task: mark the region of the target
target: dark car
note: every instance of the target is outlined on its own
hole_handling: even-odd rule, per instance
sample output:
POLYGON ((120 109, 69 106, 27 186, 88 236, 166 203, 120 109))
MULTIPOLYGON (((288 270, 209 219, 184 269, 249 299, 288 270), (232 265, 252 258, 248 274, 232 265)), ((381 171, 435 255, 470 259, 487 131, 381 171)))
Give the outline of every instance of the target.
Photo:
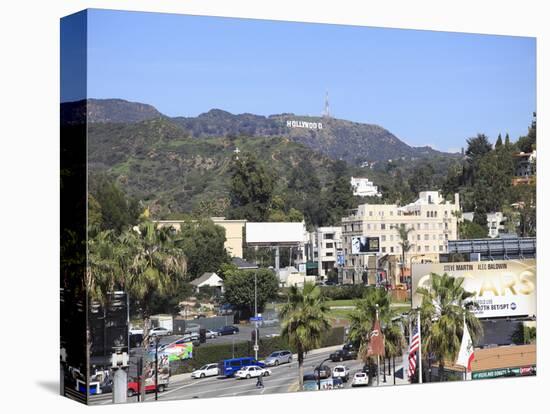
POLYGON ((343 349, 330 354, 329 358, 330 357, 331 361, 335 362, 347 360, 356 359, 357 357, 357 352, 353 350, 343 349))
POLYGON ((340 388, 344 388, 345 385, 344 384, 343 380, 340 378, 334 378, 332 379, 333 383, 333 388, 336 389, 340 388))
POLYGON ((323 365, 319 367, 315 367, 313 374, 316 380, 318 378, 324 379, 329 378, 331 375, 331 369, 327 365, 323 365))
POLYGON ((223 336, 224 335, 230 335, 235 334, 239 332, 239 328, 235 326, 229 325, 231 326, 225 326, 222 328, 217 330, 218 334, 219 335, 223 336))
POLYGON ((370 368, 372 368, 373 372, 372 371, 372 376, 375 377, 377 376, 378 369, 376 364, 369 365, 368 363, 363 366, 362 372, 369 374, 370 368))

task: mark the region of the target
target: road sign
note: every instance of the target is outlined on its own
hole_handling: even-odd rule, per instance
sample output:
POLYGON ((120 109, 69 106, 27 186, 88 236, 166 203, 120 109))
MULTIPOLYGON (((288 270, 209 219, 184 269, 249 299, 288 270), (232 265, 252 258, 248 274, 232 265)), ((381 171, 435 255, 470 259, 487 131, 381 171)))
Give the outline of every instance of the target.
POLYGON ((260 316, 256 317, 250 317, 249 321, 250 320, 252 322, 256 322, 263 321, 263 318, 260 316))
POLYGON ((259 350, 259 346, 258 345, 254 345, 253 348, 253 349, 255 352, 259 350))

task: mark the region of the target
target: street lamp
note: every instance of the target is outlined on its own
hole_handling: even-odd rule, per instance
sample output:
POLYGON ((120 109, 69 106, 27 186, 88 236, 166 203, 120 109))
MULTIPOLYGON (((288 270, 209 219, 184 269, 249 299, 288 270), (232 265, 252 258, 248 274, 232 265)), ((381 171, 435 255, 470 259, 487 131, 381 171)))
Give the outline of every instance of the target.
POLYGON ((158 336, 154 336, 155 348, 155 400, 158 400, 158 347, 160 339, 158 336))
POLYGON ((317 381, 318 389, 321 390, 320 378, 320 374, 321 368, 323 364, 324 363, 330 360, 331 360, 331 358, 327 358, 320 362, 320 363, 316 369, 317 373, 317 381))

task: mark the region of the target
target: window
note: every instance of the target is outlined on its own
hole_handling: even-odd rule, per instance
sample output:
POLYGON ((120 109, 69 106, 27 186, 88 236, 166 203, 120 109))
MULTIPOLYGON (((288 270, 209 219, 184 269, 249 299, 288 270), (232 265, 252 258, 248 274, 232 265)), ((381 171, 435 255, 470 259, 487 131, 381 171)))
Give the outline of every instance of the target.
POLYGON ((419 246, 421 245, 417 246, 417 251, 420 252, 421 250, 421 246, 419 246))
POLYGON ((334 244, 335 243, 326 243, 326 247, 327 249, 332 248, 333 248, 334 244))
POLYGON ((426 248, 424 250, 427 252, 429 252, 430 248, 429 250, 429 245, 425 245, 424 247, 426 248))
POLYGON ((429 240, 429 234, 425 234, 424 236, 424 240, 429 240))
POLYGON ((393 253, 394 253, 394 248, 392 245, 390 248, 390 252, 393 253))
POLYGON ((390 241, 393 241, 394 240, 394 236, 392 235, 390 235, 390 241))
POLYGON ((326 255, 328 257, 329 257, 333 256, 333 252, 326 252, 325 256, 326 255))
POLYGON ((386 236, 384 235, 381 236, 381 241, 385 242, 386 240, 386 236))
POLYGON ((439 245, 439 251, 442 252, 443 252, 443 246, 441 245, 439 245))
POLYGON ((416 224, 416 229, 419 230, 420 230, 421 224, 419 223, 416 224))
POLYGON ((381 226, 381 230, 385 230, 386 228, 386 224, 382 223, 381 226))
POLYGON ((371 225, 369 222, 367 225, 367 229, 370 230, 371 230, 371 225))
POLYGON ((386 253, 386 247, 382 247, 382 253, 386 253))
POLYGON ((393 216, 393 211, 390 211, 390 216, 393 216))
POLYGON ((369 216, 373 216, 373 211, 369 211, 369 216))
POLYGON ((443 238, 443 234, 439 234, 439 240, 442 240, 443 238))
POLYGON ((332 233, 328 234, 325 234, 324 237, 325 240, 333 240, 334 238, 334 234, 332 233))
POLYGON ((417 236, 417 240, 421 240, 421 236, 419 233, 417 236))
POLYGON ((424 228, 425 230, 429 230, 429 223, 424 223, 424 228))

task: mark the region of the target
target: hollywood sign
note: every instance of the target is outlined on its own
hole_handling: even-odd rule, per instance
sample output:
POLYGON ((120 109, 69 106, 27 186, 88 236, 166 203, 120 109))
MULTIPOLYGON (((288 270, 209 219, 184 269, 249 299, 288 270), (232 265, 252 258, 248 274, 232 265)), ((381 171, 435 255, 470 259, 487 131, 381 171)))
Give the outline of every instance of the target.
POLYGON ((313 129, 317 129, 322 130, 323 126, 321 122, 312 122, 293 120, 287 120, 286 123, 287 127, 292 128, 300 128, 313 129))

